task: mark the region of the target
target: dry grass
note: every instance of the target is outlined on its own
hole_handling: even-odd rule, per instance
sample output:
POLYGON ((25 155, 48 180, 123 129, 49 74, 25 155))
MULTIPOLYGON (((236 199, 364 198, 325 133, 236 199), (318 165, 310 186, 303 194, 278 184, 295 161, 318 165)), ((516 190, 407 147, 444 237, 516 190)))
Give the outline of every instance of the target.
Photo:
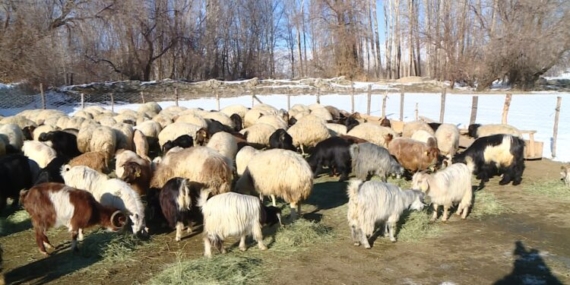
POLYGON ((498 200, 497 200, 494 194, 490 192, 486 191, 476 191, 474 194, 474 202, 470 212, 469 216, 475 218, 480 219, 486 216, 495 216, 510 211, 498 200))
POLYGON ((400 241, 411 242, 415 242, 420 241, 427 238, 432 238, 436 237, 440 235, 442 231, 440 228, 438 223, 430 223, 429 220, 430 219, 428 214, 425 210, 423 211, 414 211, 408 212, 401 217, 399 223, 399 230, 397 233, 396 238, 400 241))
POLYGON ((265 273, 269 268, 260 265, 264 264, 260 258, 248 257, 244 257, 231 254, 226 254, 222 255, 217 255, 210 259, 206 258, 201 258, 183 261, 180 254, 176 263, 166 266, 166 269, 158 274, 150 280, 149 284, 233 284, 253 284, 260 283, 265 273))
POLYGON ((271 246, 271 251, 288 252, 293 252, 308 248, 309 246, 319 244, 317 243, 329 242, 333 240, 334 234, 331 228, 319 223, 303 219, 299 219, 293 223, 279 228, 274 237, 275 242, 271 246))
POLYGON ((8 235, 12 233, 21 231, 31 227, 31 223, 29 215, 25 210, 20 210, 13 213, 5 218, 0 218, 0 236, 8 235))
POLYGON ((142 246, 146 243, 129 232, 123 233, 125 234, 108 232, 102 230, 98 230, 87 235, 80 251, 84 257, 98 257, 102 259, 102 262, 107 262, 111 263, 118 262, 132 261, 131 254, 138 248, 142 246))
POLYGON ((528 183, 523 186, 524 191, 528 192, 535 195, 540 195, 548 197, 554 199, 559 200, 563 200, 567 201, 570 200, 570 188, 566 187, 563 182, 556 180, 539 180, 528 183))

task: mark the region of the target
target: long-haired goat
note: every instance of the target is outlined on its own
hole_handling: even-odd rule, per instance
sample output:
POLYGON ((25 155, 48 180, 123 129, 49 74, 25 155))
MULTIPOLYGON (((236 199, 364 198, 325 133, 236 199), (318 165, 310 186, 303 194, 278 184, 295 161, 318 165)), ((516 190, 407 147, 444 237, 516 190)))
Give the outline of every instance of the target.
POLYGON ((444 212, 442 217, 442 221, 447 222, 449 209, 455 203, 460 202, 456 213, 465 219, 471 205, 473 195, 471 181, 471 171, 468 166, 462 163, 455 163, 433 174, 423 173, 419 172, 415 174, 412 179, 412 188, 420 190, 430 196, 434 211, 431 221, 437 220, 439 204, 443 206, 444 212))
POLYGON ((188 181, 187 179, 176 177, 168 181, 160 191, 159 198, 160 206, 163 214, 170 227, 176 229, 176 235, 175 240, 180 242, 182 234, 182 230, 185 225, 188 227, 188 232, 192 234, 192 229, 191 222, 196 222, 201 219, 202 214, 198 205, 200 197, 201 191, 204 185, 199 183, 188 181))
POLYGON ((226 253, 222 242, 228 237, 233 236, 240 237, 239 249, 245 252, 246 248, 245 240, 247 235, 252 234, 258 245, 261 250, 265 250, 268 248, 263 244, 262 225, 267 224, 272 225, 280 221, 281 209, 271 206, 264 206, 257 197, 230 192, 217 195, 212 197, 205 202, 201 201, 204 220, 204 248, 206 257, 212 257, 211 248, 213 244, 221 253, 226 253))
POLYGON ((351 229, 351 235, 355 245, 363 244, 365 248, 371 248, 368 239, 374 232, 375 226, 378 222, 385 222, 384 236, 389 236, 392 242, 396 241, 395 235, 396 225, 403 211, 408 209, 415 210, 423 210, 425 194, 418 190, 403 190, 394 185, 377 181, 373 181, 351 180, 348 185, 347 192, 349 199, 347 216, 349 225, 351 229))
POLYGON ((83 229, 98 225, 112 231, 116 231, 122 228, 126 224, 127 218, 116 208, 104 206, 97 202, 91 193, 86 191, 73 188, 60 183, 44 183, 20 192, 20 200, 23 207, 30 215, 34 229, 37 244, 41 253, 47 255, 46 247, 53 248, 45 233, 52 227, 56 228, 63 225, 67 226, 72 236, 72 243, 71 247, 72 251, 77 251, 77 238, 81 239, 81 232, 83 229))

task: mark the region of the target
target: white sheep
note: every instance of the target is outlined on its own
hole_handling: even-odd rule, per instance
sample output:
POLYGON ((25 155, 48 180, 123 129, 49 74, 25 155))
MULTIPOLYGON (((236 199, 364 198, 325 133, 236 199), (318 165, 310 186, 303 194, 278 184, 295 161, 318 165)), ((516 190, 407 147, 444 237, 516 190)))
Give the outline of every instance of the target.
POLYGON ((236 166, 236 171, 238 176, 242 176, 246 169, 247 165, 253 157, 257 154, 261 152, 261 151, 254 148, 250 146, 244 146, 237 152, 235 160, 236 166))
POLYGON ((243 128, 247 128, 253 125, 263 116, 268 115, 272 115, 271 113, 267 113, 262 110, 258 109, 251 109, 246 112, 243 118, 243 128))
POLYGON ((423 130, 433 135, 434 135, 434 132, 432 128, 426 122, 422 121, 412 121, 404 124, 402 132, 402 137, 407 138, 411 138, 414 133, 419 130, 423 130))
POLYGON ((182 114, 176 118, 175 122, 178 123, 187 123, 198 126, 201 128, 207 128, 207 123, 205 119, 200 115, 193 112, 190 112, 182 114))
POLYGON ((471 205, 473 195, 471 182, 472 174, 472 170, 466 165, 462 163, 455 163, 433 174, 423 173, 419 172, 415 174, 412 179, 412 188, 420 190, 430 196, 434 211, 431 221, 436 221, 438 214, 438 209, 439 205, 443 205, 444 211, 442 221, 447 221, 449 208, 455 203, 459 203, 457 214, 461 216, 465 220, 471 205))
POLYGON ((89 152, 90 150, 90 142, 93 135, 93 131, 100 126, 94 125, 87 125, 86 127, 79 129, 79 131, 77 137, 77 146, 79 151, 83 153, 89 152))
POLYGON ((119 179, 111 179, 106 175, 98 172, 86 166, 76 166, 64 165, 61 169, 61 173, 66 185, 76 188, 86 190, 93 194, 94 198, 103 205, 114 207, 128 214, 133 224, 132 227, 133 234, 147 234, 148 230, 145 226, 145 216, 144 207, 141 201, 139 194, 134 191, 127 183, 119 179))
POLYGON ((263 244, 262 224, 273 224, 280 220, 280 209, 273 207, 265 207, 257 198, 252 196, 229 192, 212 197, 205 202, 201 201, 202 211, 204 218, 204 255, 208 258, 212 256, 211 250, 212 244, 222 253, 226 253, 222 242, 228 237, 240 237, 239 250, 246 251, 246 235, 252 235, 260 250, 265 250, 268 248, 263 244))
POLYGON ((133 140, 132 142, 135 150, 137 154, 141 157, 146 158, 150 161, 150 158, 148 158, 149 149, 149 145, 146 137, 140 130, 134 129, 133 136, 133 140))
POLYGON ((305 161, 301 155, 292 151, 281 149, 270 149, 262 152, 254 156, 250 161, 244 173, 238 180, 235 187, 235 191, 239 193, 252 194, 258 193, 261 196, 271 196, 273 205, 276 206, 276 196, 282 198, 288 203, 290 203, 291 212, 291 216, 294 220, 300 213, 300 203, 308 198, 312 190, 313 184, 313 175, 310 165, 305 161))
POLYGON ((57 127, 50 125, 41 125, 39 126, 33 130, 33 140, 37 141, 39 140, 39 136, 43 133, 48 133, 46 132, 54 131, 58 130, 57 127))
POLYGON ((93 129, 91 138, 89 142, 89 151, 95 152, 96 151, 104 151, 107 155, 107 161, 111 161, 111 159, 114 155, 116 150, 117 142, 116 132, 112 128, 105 126, 100 126, 93 129))
POLYGON ((234 161, 237 153, 238 147, 236 140, 233 135, 225 132, 217 132, 211 137, 206 146, 217 151, 217 152, 230 159, 234 161))
POLYGON ((251 126, 243 129, 239 132, 246 137, 246 141, 251 144, 256 144, 262 146, 269 146, 269 138, 277 129, 271 125, 263 124, 255 124, 251 126))
POLYGON ((158 139, 158 134, 162 131, 162 127, 158 122, 151 120, 150 120, 142 122, 135 127, 136 130, 140 130, 144 135, 146 137, 150 137, 158 139))
POLYGON ((248 108, 242 105, 237 104, 235 105, 226 106, 219 111, 225 114, 225 115, 230 116, 234 114, 238 114, 243 119, 245 115, 248 110, 248 108))
POLYGON ((133 130, 134 132, 132 125, 128 124, 121 123, 117 123, 111 126, 110 126, 113 130, 115 132, 116 138, 116 149, 123 149, 132 150, 134 149, 133 144, 133 130))
POLYGON ((234 123, 230 118, 230 117, 223 113, 219 112, 202 112, 201 116, 207 120, 215 120, 226 126, 227 126, 233 129, 235 126, 234 127, 234 123))
POLYGON ((161 113, 157 115, 152 118, 152 121, 156 122, 160 125, 161 129, 162 129, 171 124, 175 118, 176 116, 172 114, 164 112, 161 112, 161 113))
POLYGON ((287 131, 291 136, 293 140, 293 146, 301 148, 302 153, 304 153, 304 147, 314 147, 318 143, 330 137, 331 136, 329 131, 325 124, 326 123, 323 119, 313 115, 307 115, 298 120, 294 125, 290 127, 287 131))
POLYGON ((523 139, 522 133, 520 130, 513 126, 505 124, 488 124, 484 125, 476 124, 472 124, 468 126, 468 133, 470 137, 476 138, 489 136, 497 134, 507 134, 515 136, 523 139))
POLYGON ((343 125, 334 123, 326 123, 325 125, 329 130, 329 131, 331 134, 331 136, 346 135, 347 133, 347 127, 343 125))
POLYGON ((333 119, 331 113, 325 108, 321 105, 315 106, 312 105, 308 107, 312 110, 311 111, 310 114, 318 117, 326 121, 329 121, 333 119))
POLYGON ((0 124, 8 125, 11 124, 18 126, 18 128, 22 129, 28 126, 34 126, 38 125, 33 121, 23 116, 17 115, 15 116, 7 117, 0 120, 0 124))
POLYGON ((15 124, 10 123, 0 126, 0 137, 4 142, 6 146, 10 145, 13 149, 17 150, 21 150, 24 140, 24 135, 21 128, 15 124))
POLYGON ((422 129, 423 130, 418 130, 413 133, 411 137, 411 139, 419 141, 427 144, 428 146, 433 147, 437 147, 437 140, 434 134, 426 131, 422 129))
POLYGON ((349 199, 347 217, 353 241, 356 246, 363 244, 365 248, 369 249, 370 245, 368 239, 374 232, 376 223, 385 222, 384 236, 389 237, 392 242, 396 241, 395 235, 396 225, 402 213, 407 209, 416 210, 422 210, 424 206, 423 200, 425 195, 419 190, 404 190, 392 184, 376 181, 352 180, 348 182, 347 192, 349 199))
POLYGON ((459 142, 460 136, 459 130, 456 125, 443 123, 438 128, 435 132, 435 136, 437 141, 437 146, 441 154, 447 156, 448 158, 452 158, 458 150, 459 146, 459 142))
POLYGON ((56 151, 53 148, 42 142, 36 141, 24 141, 22 151, 28 158, 36 162, 40 168, 45 168, 51 160, 53 160, 57 155, 56 151))
POLYGON ((145 158, 144 158, 140 156, 136 153, 130 150, 119 150, 121 151, 117 151, 117 153, 115 156, 115 173, 117 177, 122 177, 123 175, 123 170, 124 172, 123 165, 128 161, 132 161, 137 163, 140 165, 144 165, 142 164, 148 163, 148 159, 145 163, 145 158))
POLYGON ((196 132, 201 128, 199 126, 187 123, 183 123, 175 122, 163 128, 158 137, 161 148, 168 140, 172 141, 182 135, 189 135, 194 138, 196 132))
POLYGON ((156 167, 151 182, 150 187, 157 188, 162 188, 166 182, 172 178, 177 177, 187 178, 191 181, 205 184, 208 188, 204 189, 214 195, 221 193, 229 192, 233 178, 233 165, 231 160, 212 149, 207 147, 198 146, 167 153, 156 167))
POLYGON ((267 124, 272 126, 276 128, 277 129, 286 129, 288 128, 288 124, 282 117, 275 115, 264 115, 257 120, 255 124, 267 124))
POLYGON ((347 134, 348 135, 356 137, 367 140, 367 141, 383 147, 387 148, 390 141, 397 136, 396 132, 390 128, 381 126, 373 123, 360 123, 360 124, 351 129, 347 134))
POLYGON ((163 110, 161 106, 158 103, 154 102, 146 102, 146 103, 139 105, 138 110, 137 108, 137 113, 141 114, 148 113, 158 114, 163 110))

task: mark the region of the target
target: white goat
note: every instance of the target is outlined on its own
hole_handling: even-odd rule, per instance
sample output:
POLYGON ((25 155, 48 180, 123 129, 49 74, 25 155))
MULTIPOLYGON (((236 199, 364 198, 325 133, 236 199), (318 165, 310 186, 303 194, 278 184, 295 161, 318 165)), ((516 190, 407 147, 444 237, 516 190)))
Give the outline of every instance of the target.
POLYGON ((436 221, 438 214, 438 209, 439 205, 443 205, 444 211, 442 221, 447 221, 449 214, 449 208, 455 203, 460 202, 456 214, 461 215, 462 219, 466 219, 472 200, 472 186, 471 182, 472 172, 467 165, 460 163, 455 163, 448 167, 433 174, 423 173, 419 172, 415 174, 412 179, 412 188, 421 190, 429 196, 433 204, 434 212, 431 221, 436 221))
POLYGON ((423 199, 424 195, 421 191, 415 190, 403 190, 392 184, 377 181, 373 181, 351 180, 348 185, 347 189, 347 193, 349 197, 347 218, 351 229, 351 235, 355 245, 358 246, 362 243, 366 249, 371 247, 367 239, 374 233, 375 224, 379 222, 385 222, 384 236, 389 237, 392 242, 396 241, 395 235, 396 225, 403 211, 407 209, 416 210, 422 210, 424 206, 423 199))
POLYGON ((107 175, 98 172, 86 166, 76 166, 72 167, 67 164, 62 166, 61 173, 66 185, 91 192, 97 201, 106 206, 112 206, 128 214, 133 223, 132 230, 135 235, 139 233, 146 235, 148 230, 145 226, 145 218, 144 207, 141 201, 139 194, 132 189, 127 183, 119 179, 109 179, 107 175))

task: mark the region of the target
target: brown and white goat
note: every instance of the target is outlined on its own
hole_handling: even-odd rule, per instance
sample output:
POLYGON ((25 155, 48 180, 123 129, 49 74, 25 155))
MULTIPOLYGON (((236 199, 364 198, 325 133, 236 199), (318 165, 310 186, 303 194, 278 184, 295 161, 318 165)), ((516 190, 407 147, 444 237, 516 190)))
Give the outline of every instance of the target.
POLYGON ((117 231, 123 228, 127 221, 127 217, 121 212, 114 208, 104 206, 97 202, 91 193, 86 191, 73 188, 60 183, 44 183, 20 192, 20 200, 23 207, 30 215, 34 229, 37 244, 41 253, 47 255, 46 247, 53 248, 46 235, 47 230, 53 227, 57 228, 63 225, 67 226, 72 235, 72 243, 71 247, 72 251, 77 251, 77 238, 82 239, 81 232, 83 229, 99 225, 111 231, 117 231))
POLYGON ((439 168, 441 160, 439 149, 435 146, 430 147, 428 144, 408 138, 395 138, 389 143, 388 148, 391 155, 395 156, 398 161, 404 168, 412 173, 433 168, 431 167, 439 168))

